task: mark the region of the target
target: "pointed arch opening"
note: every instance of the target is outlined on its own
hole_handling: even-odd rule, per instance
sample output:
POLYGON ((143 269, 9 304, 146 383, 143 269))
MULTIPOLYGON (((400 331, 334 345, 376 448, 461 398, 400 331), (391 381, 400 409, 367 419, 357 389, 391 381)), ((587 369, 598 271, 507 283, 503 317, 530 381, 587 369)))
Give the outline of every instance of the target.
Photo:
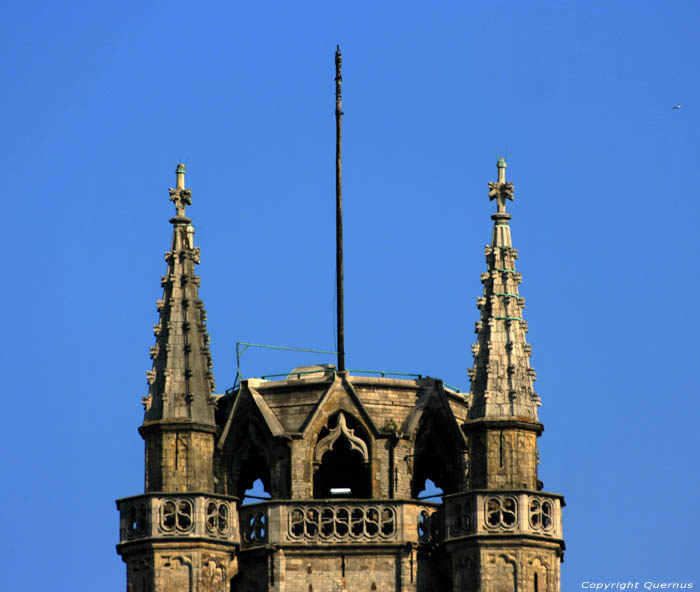
POLYGON ((412 496, 416 498, 428 498, 432 501, 441 501, 437 498, 442 494, 450 494, 463 490, 465 484, 464 445, 454 434, 454 426, 450 426, 444 416, 437 409, 427 409, 422 418, 416 436, 413 460, 412 496))
POLYGON ((314 449, 314 469, 313 490, 314 498, 321 499, 336 497, 371 498, 369 439, 359 421, 350 415, 341 411, 329 419, 328 423, 319 433, 317 443, 314 449))
POLYGON ((231 483, 231 493, 246 503, 254 503, 258 501, 257 497, 269 498, 271 489, 271 475, 269 453, 268 448, 258 426, 253 423, 249 423, 247 432, 241 441, 241 445, 236 452, 230 469, 231 483))
MULTIPOLYGON (((270 471, 266 456, 256 449, 252 447, 242 455, 241 462, 241 467, 236 486, 235 495, 242 500, 246 497, 246 493, 250 491, 254 495, 262 497, 270 497, 270 471)), ((248 495, 251 502, 256 501, 248 495)))

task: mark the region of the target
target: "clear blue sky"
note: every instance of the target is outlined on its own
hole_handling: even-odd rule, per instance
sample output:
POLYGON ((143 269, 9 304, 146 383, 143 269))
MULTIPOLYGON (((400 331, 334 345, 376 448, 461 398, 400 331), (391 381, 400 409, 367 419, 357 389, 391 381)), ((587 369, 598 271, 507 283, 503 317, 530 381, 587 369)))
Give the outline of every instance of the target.
MULTIPOLYGON (((119 525, 113 499, 143 491, 143 445, 138 433, 160 286, 171 229, 168 195, 177 161, 186 162, 198 245, 202 248, 201 295, 208 311, 218 392, 233 384, 236 341, 334 349, 333 52, 337 42, 343 47, 347 349, 349 367, 427 373, 465 389, 484 258, 491 225, 486 183, 496 177, 495 159, 506 154, 516 190, 512 226, 519 261, 545 432, 539 442, 544 488, 566 495, 563 590, 578 590, 584 580, 692 581, 700 587, 698 432, 698 215, 700 88, 698 76, 700 5, 692 1, 466 2, 30 2, 5 4, 0 49, 0 154, 5 203, 2 371, 3 523, 2 552, 6 590, 125 590, 125 568, 114 551, 119 525)), ((245 376, 281 372, 319 358, 249 350, 242 359, 245 376)))

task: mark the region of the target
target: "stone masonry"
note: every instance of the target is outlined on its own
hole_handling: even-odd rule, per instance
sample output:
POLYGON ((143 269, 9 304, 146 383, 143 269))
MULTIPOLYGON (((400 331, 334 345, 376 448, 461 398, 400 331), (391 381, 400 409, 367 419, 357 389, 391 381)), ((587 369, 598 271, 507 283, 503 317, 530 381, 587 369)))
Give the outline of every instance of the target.
POLYGON ((483 294, 476 302, 480 311, 469 394, 458 392, 433 377, 402 379, 356 375, 330 365, 296 368, 284 380, 243 379, 223 395, 215 395, 204 309, 198 294, 199 280, 193 271, 200 258, 185 207, 191 203, 183 165, 177 165, 177 187, 169 191, 176 208, 159 312, 144 421, 140 429, 146 449, 145 494, 119 500, 120 540, 117 549, 127 566, 127 591, 132 592, 540 592, 560 592, 560 569, 564 548, 561 517, 564 501, 561 495, 544 492, 538 477, 537 439, 544 429, 537 416, 540 399, 534 391, 523 299, 518 294, 521 278, 515 269, 517 252, 512 245, 506 201, 513 199, 513 185, 505 180, 506 162, 500 159, 497 182, 489 183, 489 196, 497 201, 491 243, 485 248, 487 271, 482 274, 483 294), (259 479, 270 498, 240 505, 246 493, 259 479), (443 491, 440 499, 420 499, 428 479, 443 491))

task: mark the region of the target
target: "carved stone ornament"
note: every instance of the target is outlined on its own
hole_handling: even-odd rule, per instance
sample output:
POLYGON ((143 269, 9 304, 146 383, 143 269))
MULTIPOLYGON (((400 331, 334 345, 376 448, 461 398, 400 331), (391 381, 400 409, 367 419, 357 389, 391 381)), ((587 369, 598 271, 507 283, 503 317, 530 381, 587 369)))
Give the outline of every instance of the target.
POLYGON ((166 532, 179 531, 188 531, 192 529, 194 524, 193 519, 193 506, 191 500, 179 498, 181 499, 167 499, 163 501, 160 510, 160 526, 161 530, 166 532))
POLYGON ((485 510, 484 514, 485 520, 486 529, 509 529, 514 528, 517 522, 517 501, 514 497, 508 496, 491 496, 485 499, 485 510))
POLYGON ((183 555, 173 556, 165 555, 160 558, 159 575, 162 590, 174 590, 189 591, 193 590, 193 564, 192 557, 188 555, 183 555))
POLYGON ((366 443, 360 438, 354 434, 354 430, 348 428, 344 415, 341 411, 338 416, 338 422, 335 428, 331 429, 328 435, 319 441, 315 449, 314 460, 317 463, 321 463, 322 458, 325 453, 331 451, 335 443, 341 436, 346 438, 350 445, 351 450, 360 452, 365 463, 369 462, 369 455, 366 443))
MULTIPOLYGON (((352 540, 363 539, 369 540, 394 539, 397 532, 397 510, 395 506, 387 505, 328 505, 293 507, 289 514, 288 540, 295 540, 341 542, 352 540)), ((249 542, 245 537, 244 542, 249 542)))
POLYGON ((267 543, 267 515, 265 509, 255 509, 247 511, 242 517, 241 527, 243 540, 244 544, 249 545, 258 545, 267 543))
POLYGON ((553 527, 553 509, 552 502, 546 499, 532 497, 534 498, 530 498, 529 507, 529 520, 531 528, 535 530, 551 531, 553 527))
POLYGON ((187 205, 191 205, 191 190, 187 189, 171 188, 169 189, 171 202, 172 200, 176 207, 176 212, 178 216, 185 216, 185 208, 187 205))
POLYGON ((488 182, 489 192, 489 196, 490 200, 497 199, 497 211, 500 213, 506 213, 505 204, 506 200, 514 201, 514 187, 512 182, 488 182))
POLYGON ((212 534, 222 536, 227 534, 229 530, 229 514, 230 512, 228 503, 215 500, 208 500, 206 507, 206 527, 208 532, 212 534))

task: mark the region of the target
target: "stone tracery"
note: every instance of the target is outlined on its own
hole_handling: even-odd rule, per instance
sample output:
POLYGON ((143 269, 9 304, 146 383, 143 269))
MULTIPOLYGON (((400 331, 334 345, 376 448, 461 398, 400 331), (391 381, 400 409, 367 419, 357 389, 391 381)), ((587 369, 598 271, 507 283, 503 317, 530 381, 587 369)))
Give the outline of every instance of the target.
POLYGON ((354 430, 349 428, 346 420, 345 415, 342 411, 338 413, 337 425, 329 431, 329 433, 318 442, 315 448, 314 457, 315 462, 321 463, 324 454, 332 450, 335 443, 342 437, 346 439, 350 446, 350 450, 359 452, 362 456, 363 462, 369 462, 369 454, 367 445, 362 439, 355 435, 354 430))

